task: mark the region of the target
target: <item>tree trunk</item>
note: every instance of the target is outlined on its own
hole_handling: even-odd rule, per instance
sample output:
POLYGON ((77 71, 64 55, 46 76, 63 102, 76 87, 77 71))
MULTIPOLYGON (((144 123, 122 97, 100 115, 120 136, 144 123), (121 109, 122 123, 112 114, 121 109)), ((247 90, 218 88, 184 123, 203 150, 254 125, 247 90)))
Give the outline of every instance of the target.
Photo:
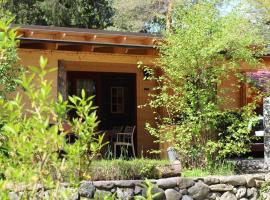
POLYGON ((172 0, 168 0, 168 5, 166 17, 166 30, 169 31, 171 30, 172 18, 173 4, 172 0))

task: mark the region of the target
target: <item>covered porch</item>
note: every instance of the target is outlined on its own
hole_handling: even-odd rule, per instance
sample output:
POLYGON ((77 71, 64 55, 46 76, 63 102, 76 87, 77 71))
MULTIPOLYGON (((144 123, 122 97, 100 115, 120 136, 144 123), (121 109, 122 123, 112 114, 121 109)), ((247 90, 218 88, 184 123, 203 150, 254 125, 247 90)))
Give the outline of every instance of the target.
POLYGON ((153 111, 148 108, 141 109, 137 106, 145 104, 149 93, 156 83, 149 81, 145 81, 143 70, 137 68, 139 60, 149 66, 153 65, 157 54, 155 47, 155 43, 160 37, 149 34, 131 33, 127 33, 82 29, 36 26, 22 26, 18 31, 21 36, 20 41, 19 55, 22 59, 20 63, 26 66, 32 65, 38 66, 39 57, 42 55, 49 60, 48 67, 58 69, 49 76, 48 80, 53 82, 53 98, 57 98, 59 92, 66 100, 68 95, 78 94, 78 91, 83 88, 87 91, 88 95, 95 95, 95 105, 98 106, 97 113, 100 121, 99 130, 110 132, 116 126, 135 126, 134 141, 136 156, 145 156, 150 157, 157 156, 149 153, 151 149, 158 149, 158 144, 153 143, 154 139, 145 129, 145 123, 154 121, 153 111))

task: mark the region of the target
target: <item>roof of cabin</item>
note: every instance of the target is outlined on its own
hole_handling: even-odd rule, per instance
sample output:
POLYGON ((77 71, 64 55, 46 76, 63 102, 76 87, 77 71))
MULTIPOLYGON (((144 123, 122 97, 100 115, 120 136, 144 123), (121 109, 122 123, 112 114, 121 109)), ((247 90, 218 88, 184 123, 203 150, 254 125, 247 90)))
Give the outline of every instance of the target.
POLYGON ((102 30, 92 29, 72 28, 60 27, 48 26, 26 25, 17 25, 15 24, 11 27, 19 27, 18 32, 20 41, 20 48, 41 49, 59 50, 76 51, 87 51, 107 53, 117 53, 147 55, 155 55, 156 53, 155 45, 156 41, 161 39, 161 35, 155 35, 147 33, 143 33, 123 32, 102 30), (150 54, 150 50, 152 50, 150 54))

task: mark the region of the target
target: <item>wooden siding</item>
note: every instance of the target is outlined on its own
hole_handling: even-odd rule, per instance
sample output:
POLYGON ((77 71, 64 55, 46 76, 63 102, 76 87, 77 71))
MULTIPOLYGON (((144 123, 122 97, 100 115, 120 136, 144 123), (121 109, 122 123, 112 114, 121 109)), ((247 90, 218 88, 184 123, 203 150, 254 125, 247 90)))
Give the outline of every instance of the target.
MULTIPOLYGON (((148 95, 155 83, 143 80, 143 72, 137 68, 137 62, 140 61, 148 65, 152 65, 155 57, 151 56, 140 56, 124 54, 120 55, 116 54, 99 54, 91 52, 62 52, 58 50, 43 50, 23 49, 19 49, 19 55, 21 59, 21 64, 25 66, 33 65, 38 66, 39 58, 42 55, 48 59, 48 68, 58 68, 60 62, 60 69, 63 70, 63 66, 68 71, 77 71, 100 72, 136 73, 137 101, 137 105, 142 105, 147 101, 148 95)), ((148 134, 144 128, 145 126, 145 122, 153 122, 154 120, 153 112, 149 109, 143 109, 137 108, 137 147, 138 157, 142 154, 145 156, 150 156, 147 150, 153 149, 157 149, 158 145, 153 143, 153 138, 148 134)), ((48 75, 47 79, 53 82, 52 98, 57 98, 58 88, 58 70, 48 75)))

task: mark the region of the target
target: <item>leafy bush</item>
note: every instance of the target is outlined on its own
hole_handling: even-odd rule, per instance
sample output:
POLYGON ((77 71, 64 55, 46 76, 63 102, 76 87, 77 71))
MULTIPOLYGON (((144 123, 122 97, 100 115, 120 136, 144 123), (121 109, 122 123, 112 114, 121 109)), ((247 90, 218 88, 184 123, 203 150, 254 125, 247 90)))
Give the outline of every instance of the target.
POLYGON ((88 178, 88 174, 84 173, 89 166, 92 160, 98 153, 102 146, 103 135, 97 135, 94 131, 98 124, 95 109, 92 104, 92 97, 86 97, 83 90, 80 97, 69 97, 70 105, 60 95, 57 102, 51 97, 52 86, 52 82, 47 81, 45 77, 51 70, 46 70, 47 60, 42 57, 40 59, 40 67, 29 67, 30 74, 24 73, 20 81, 17 81, 23 89, 23 97, 19 92, 14 100, 8 100, 0 99, 0 121, 4 121, 5 123, 2 129, 2 134, 4 138, 2 141, 6 151, 0 153, 0 172, 3 176, 0 182, 0 187, 4 192, 10 189, 7 185, 13 185, 15 191, 17 185, 23 184, 31 188, 31 193, 25 191, 25 195, 30 199, 34 198, 40 184, 44 187, 55 188, 52 198, 58 198, 60 182, 66 181, 72 184, 77 182, 84 178, 88 178), (63 123, 68 123, 71 127, 71 131, 75 134, 77 139, 74 144, 67 143, 65 137, 67 133, 63 127, 63 123), (77 117, 70 120, 66 120, 66 113, 71 109, 76 109, 77 117), (30 102, 30 106, 26 107, 22 100, 30 102))
POLYGON ((157 85, 150 95, 150 101, 146 104, 156 111, 156 120, 154 124, 147 123, 146 127, 151 135, 157 138, 156 143, 168 143, 178 151, 183 166, 205 167, 208 162, 219 160, 233 153, 240 154, 246 152, 250 143, 248 124, 250 119, 255 117, 256 100, 240 109, 236 109, 242 117, 238 119, 230 114, 233 101, 230 97, 231 88, 236 88, 237 84, 225 89, 221 83, 229 77, 235 76, 240 78, 239 73, 244 62, 251 67, 260 65, 260 61, 256 59, 264 53, 264 38, 259 27, 251 23, 243 14, 236 9, 222 15, 216 4, 223 1, 199 1, 195 3, 181 6, 176 9, 171 32, 166 32, 164 41, 160 46, 160 55, 156 62, 161 76, 157 77, 153 68, 142 66, 151 72, 150 80, 156 81, 157 85), (220 125, 226 117, 228 124, 224 130, 220 130, 220 125))
POLYGON ((155 171, 155 167, 157 166, 161 166, 170 165, 169 161, 163 160, 140 159, 126 160, 120 159, 117 159, 113 160, 97 160, 93 161, 89 169, 88 175, 89 174, 92 180, 125 180, 132 179, 159 178, 159 174, 155 171))
POLYGON ((17 46, 19 41, 17 39, 17 34, 16 29, 13 29, 9 27, 11 22, 13 21, 13 18, 8 19, 0 18, 0 78, 1 76, 0 83, 0 97, 6 97, 7 94, 15 90, 17 86, 17 84, 16 80, 20 77, 22 69, 23 69, 18 63, 17 46))

